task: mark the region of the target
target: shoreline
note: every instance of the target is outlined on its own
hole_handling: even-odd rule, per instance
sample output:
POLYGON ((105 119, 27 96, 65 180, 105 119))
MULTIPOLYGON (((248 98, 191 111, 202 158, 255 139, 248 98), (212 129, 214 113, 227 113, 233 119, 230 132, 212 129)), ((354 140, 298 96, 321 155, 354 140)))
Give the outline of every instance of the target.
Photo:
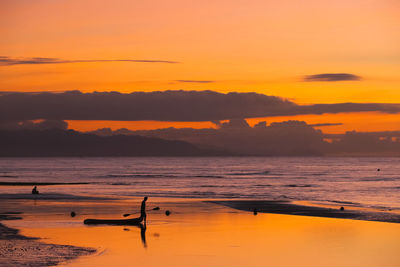
POLYGON ((263 200, 211 200, 206 202, 208 202, 228 207, 239 210, 258 213, 269 213, 287 215, 307 216, 316 217, 320 217, 342 219, 348 219, 366 221, 371 221, 391 223, 400 223, 400 214, 391 212, 376 211, 357 209, 348 209, 340 210, 340 208, 331 208, 312 205, 302 205, 287 201, 263 200))
MULTIPOLYGON (((267 213, 304 216, 333 218, 340 219, 349 219, 367 221, 372 221, 394 223, 400 223, 400 213, 389 210, 383 210, 350 206, 346 206, 345 202, 335 205, 318 203, 283 200, 244 199, 224 199, 202 198, 187 198, 171 197, 173 198, 153 196, 149 195, 150 198, 170 202, 175 200, 182 201, 211 203, 243 211, 261 213, 267 213), (343 210, 339 209, 343 206, 343 210)), ((78 195, 58 193, 43 193, 35 195, 29 193, 23 194, 18 193, 0 194, 0 200, 5 201, 19 201, 24 207, 23 201, 27 201, 31 200, 57 203, 58 202, 84 203, 89 201, 95 205, 101 203, 106 204, 111 207, 119 202, 123 203, 130 200, 136 201, 143 196, 131 197, 127 196, 121 197, 115 197, 99 195, 78 195)), ((17 213, 18 215, 19 210, 12 210, 12 212, 6 214, 17 213)))
MULTIPOLYGON (((285 221, 293 233, 298 233, 301 237, 304 232, 304 225, 312 225, 312 229, 318 225, 363 225, 360 229, 366 226, 371 225, 378 228, 390 229, 397 226, 391 223, 400 223, 400 214, 365 210, 357 210, 346 207, 343 211, 332 206, 331 208, 287 201, 267 200, 255 200, 189 199, 163 198, 152 197, 147 207, 151 218, 147 235, 148 245, 146 245, 146 231, 139 233, 136 228, 127 226, 100 226, 92 227, 83 225, 83 220, 87 218, 114 219, 123 218, 122 214, 138 209, 141 199, 137 197, 129 199, 109 199, 98 196, 92 196, 86 201, 66 202, 61 193, 57 198, 46 198, 33 202, 29 199, 19 199, 9 198, 0 205, 0 266, 50 266, 64 264, 75 266, 102 262, 103 257, 108 260, 107 256, 97 257, 96 251, 100 251, 112 247, 119 251, 121 242, 126 242, 124 246, 131 246, 135 249, 143 249, 155 243, 171 240, 174 236, 161 240, 160 235, 164 237, 174 231, 176 235, 180 235, 182 226, 186 229, 179 238, 186 240, 187 234, 196 234, 201 228, 207 233, 214 227, 224 226, 218 231, 227 232, 247 231, 246 225, 253 224, 258 226, 257 234, 270 230, 265 224, 271 223, 270 227, 282 230, 281 236, 286 233, 287 228, 281 229, 273 221, 285 221), (381 225, 363 223, 360 221, 373 221, 390 223, 381 225), (292 215, 298 216, 265 216, 261 213, 292 215), (97 239, 101 235, 114 237, 106 238, 107 242, 103 244, 103 239, 97 239), (1 220, 22 220, 13 222, 2 224, 1 220), (254 208, 259 212, 260 216, 253 216, 254 208), (154 206, 161 207, 161 210, 151 211, 154 206), (71 217, 69 211, 76 211, 76 216, 71 217), (172 212, 170 216, 165 215, 166 209, 172 212), (335 220, 323 220, 318 217, 330 218, 335 220), (119 237, 118 241, 114 244, 115 236, 119 237), (26 232, 28 234, 20 234, 20 230, 26 232), (14 205, 11 212, 9 204, 14 205), (336 220, 334 219, 350 219, 355 220, 336 220)), ((127 258, 122 258, 121 262, 126 263, 131 254, 127 252, 127 258)), ((110 253, 110 263, 115 255, 110 253)), ((71 196, 77 199, 85 196, 71 196)), ((197 238, 203 238, 203 231, 197 238)))
POLYGON ((0 182, 0 186, 41 186, 60 185, 82 185, 89 184, 91 183, 83 182, 68 183, 56 182, 16 182, 0 182))
MULTIPOLYGON (((8 227, 1 223, 0 224, 0 266, 52 266, 72 260, 76 259, 81 256, 87 256, 95 253, 97 250, 92 248, 88 248, 68 245, 64 245, 44 243, 39 238, 29 237, 20 234, 18 229, 8 227)), ((21 217, 16 217, 17 212, 1 213, 0 216, 0 221, 5 220, 21 220, 21 217)))
POLYGON ((29 193, 21 194, 15 194, 9 193, 11 194, 1 194, 0 197, 1 200, 48 200, 63 201, 61 200, 68 201, 87 201, 91 200, 96 201, 118 200, 117 198, 103 197, 92 196, 76 195, 69 194, 55 193, 47 193, 33 194, 29 193))
MULTIPOLYGON (((372 221, 394 223, 400 223, 400 213, 387 210, 383 210, 350 206, 345 205, 349 203, 338 203, 338 205, 324 204, 318 204, 310 202, 305 202, 285 200, 240 199, 224 199, 202 198, 182 198, 176 197, 170 198, 154 196, 149 195, 150 198, 170 202, 175 200, 182 201, 210 203, 243 211, 261 213, 267 213, 289 215, 320 217, 343 219, 349 219, 367 221, 372 221)), ((111 208, 119 202, 123 203, 130 200, 136 201, 142 197, 130 197, 126 196, 122 197, 118 197, 89 195, 78 195, 58 193, 43 193, 35 195, 31 194, 10 193, 0 195, 0 200, 5 201, 17 201, 24 206, 24 201, 42 201, 45 203, 70 202, 81 203, 79 206, 87 202, 92 203, 91 207, 98 204, 105 204, 111 208)), ((20 211, 14 208, 8 215, 15 213, 17 215, 20 211)), ((0 206, 4 212, 5 207, 0 206)), ((0 209, 0 215, 4 214, 0 209)), ((3 219, 0 216, 0 221, 3 219)))

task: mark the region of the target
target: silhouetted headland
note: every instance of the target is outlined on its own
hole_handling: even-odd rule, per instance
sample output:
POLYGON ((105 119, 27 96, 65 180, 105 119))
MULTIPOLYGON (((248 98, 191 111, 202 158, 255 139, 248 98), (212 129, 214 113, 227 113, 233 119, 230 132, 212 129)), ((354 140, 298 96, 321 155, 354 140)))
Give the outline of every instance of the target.
POLYGON ((35 130, 0 131, 0 157, 34 157, 81 156, 85 157, 98 156, 206 156, 229 155, 223 152, 210 150, 204 150, 184 141, 177 141, 165 140, 158 138, 154 138, 138 136, 116 135, 104 137, 93 134, 82 133, 71 130, 35 130))

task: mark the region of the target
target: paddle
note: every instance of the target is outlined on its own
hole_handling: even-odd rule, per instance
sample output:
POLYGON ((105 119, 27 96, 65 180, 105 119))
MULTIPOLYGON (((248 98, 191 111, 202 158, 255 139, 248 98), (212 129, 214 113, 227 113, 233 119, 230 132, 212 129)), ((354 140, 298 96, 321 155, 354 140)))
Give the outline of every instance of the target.
MULTIPOLYGON (((137 213, 129 214, 131 213, 127 213, 122 215, 124 216, 122 217, 127 217, 134 214, 138 214, 137 213)), ((160 210, 160 208, 158 207, 156 207, 152 209, 150 210, 160 210)))

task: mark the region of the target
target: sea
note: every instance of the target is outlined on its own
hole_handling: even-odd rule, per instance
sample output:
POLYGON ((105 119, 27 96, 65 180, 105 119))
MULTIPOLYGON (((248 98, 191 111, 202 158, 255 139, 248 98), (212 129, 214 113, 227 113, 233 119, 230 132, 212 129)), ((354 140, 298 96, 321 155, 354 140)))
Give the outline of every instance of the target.
MULTIPOLYGON (((142 196, 172 198, 237 199, 307 201, 324 204, 342 205, 389 210, 400 210, 400 158, 348 157, 137 157, 129 158, 113 157, 111 158, 0 158, 0 182, 65 183, 65 185, 49 186, 39 186, 38 189, 43 193, 58 193, 76 195, 99 195, 111 197, 142 196)), ((0 186, 0 194, 17 194, 30 193, 31 186, 0 186)))

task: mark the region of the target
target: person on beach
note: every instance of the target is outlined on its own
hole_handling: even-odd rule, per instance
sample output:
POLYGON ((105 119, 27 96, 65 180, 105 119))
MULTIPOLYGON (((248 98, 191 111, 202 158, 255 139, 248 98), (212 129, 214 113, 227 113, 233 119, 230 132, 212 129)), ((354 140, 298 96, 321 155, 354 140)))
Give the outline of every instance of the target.
POLYGON ((35 187, 32 189, 32 194, 39 194, 39 191, 37 190, 37 186, 33 186, 35 187))
POLYGON ((146 224, 146 202, 148 198, 147 196, 145 197, 144 198, 141 205, 141 213, 140 217, 144 219, 144 223, 146 224))

